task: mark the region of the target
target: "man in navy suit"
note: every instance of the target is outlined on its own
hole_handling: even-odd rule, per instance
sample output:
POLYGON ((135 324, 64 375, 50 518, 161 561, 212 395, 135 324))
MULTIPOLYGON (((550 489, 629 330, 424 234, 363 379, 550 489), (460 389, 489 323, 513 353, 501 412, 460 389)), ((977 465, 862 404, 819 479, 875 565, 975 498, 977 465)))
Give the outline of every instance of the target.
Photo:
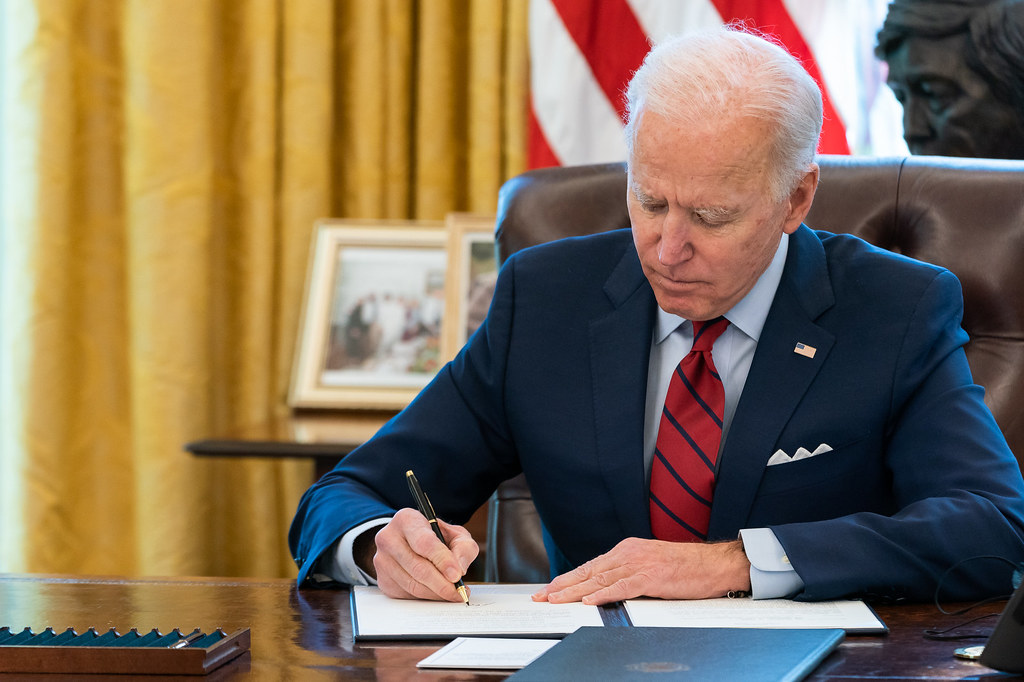
POLYGON ((1024 480, 973 379, 964 356, 960 283, 947 271, 879 250, 852 236, 815 232, 803 225, 819 180, 814 154, 822 120, 820 92, 798 62, 775 44, 741 31, 724 29, 669 40, 652 50, 628 88, 628 201, 631 229, 527 248, 504 264, 486 321, 459 354, 408 407, 310 489, 302 499, 289 538, 301 581, 376 582, 391 597, 459 600, 453 585, 476 556, 477 545, 463 527, 442 522, 449 546, 442 544, 412 505, 403 474, 413 468, 442 518, 464 523, 501 481, 524 471, 542 520, 554 579, 534 596, 537 601, 603 603, 642 595, 697 599, 750 591, 756 597, 827 599, 853 595, 929 600, 946 570, 943 596, 966 599, 1009 591, 1009 567, 981 556, 1024 562, 1024 480), (697 542, 661 541, 652 535, 649 486, 660 421, 671 376, 693 343, 694 324, 723 316, 730 322, 710 351, 725 393, 707 539, 697 542))

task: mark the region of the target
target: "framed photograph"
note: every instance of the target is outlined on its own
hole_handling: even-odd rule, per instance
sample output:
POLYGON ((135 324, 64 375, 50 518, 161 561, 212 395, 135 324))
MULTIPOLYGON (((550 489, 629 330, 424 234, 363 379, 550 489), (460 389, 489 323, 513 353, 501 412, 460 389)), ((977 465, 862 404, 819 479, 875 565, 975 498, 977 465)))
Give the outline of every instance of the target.
POLYGON ((445 218, 448 237, 448 275, 446 301, 446 319, 442 341, 443 354, 447 360, 453 358, 483 321, 488 311, 497 277, 494 234, 495 216, 466 213, 451 213, 445 218))
POLYGON ((447 236, 442 221, 365 221, 326 219, 317 222, 312 246, 289 402, 294 407, 401 409, 427 384, 443 363, 441 339, 444 322, 447 236))

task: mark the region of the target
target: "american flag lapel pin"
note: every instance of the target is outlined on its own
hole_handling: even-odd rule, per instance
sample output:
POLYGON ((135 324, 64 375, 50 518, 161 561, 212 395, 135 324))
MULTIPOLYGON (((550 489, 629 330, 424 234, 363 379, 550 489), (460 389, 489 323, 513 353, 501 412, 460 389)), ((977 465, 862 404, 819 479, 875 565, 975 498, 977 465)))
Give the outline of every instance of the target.
POLYGON ((813 358, 816 352, 816 348, 800 342, 795 344, 794 353, 795 353, 808 358, 813 358))

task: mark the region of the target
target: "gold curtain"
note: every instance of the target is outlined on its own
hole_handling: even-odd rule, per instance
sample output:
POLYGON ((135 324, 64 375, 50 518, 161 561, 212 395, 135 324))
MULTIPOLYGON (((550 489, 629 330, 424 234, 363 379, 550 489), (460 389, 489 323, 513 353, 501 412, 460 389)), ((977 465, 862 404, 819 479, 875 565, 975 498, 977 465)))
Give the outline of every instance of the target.
POLYGON ((310 464, 194 458, 182 450, 187 441, 265 421, 280 413, 286 396, 312 224, 319 216, 439 219, 452 210, 493 212, 500 182, 525 167, 526 0, 5 0, 1 21, 6 22, 4 172, 0 377, 0 571, 183 575, 295 575, 284 540, 298 497, 313 479, 310 464))

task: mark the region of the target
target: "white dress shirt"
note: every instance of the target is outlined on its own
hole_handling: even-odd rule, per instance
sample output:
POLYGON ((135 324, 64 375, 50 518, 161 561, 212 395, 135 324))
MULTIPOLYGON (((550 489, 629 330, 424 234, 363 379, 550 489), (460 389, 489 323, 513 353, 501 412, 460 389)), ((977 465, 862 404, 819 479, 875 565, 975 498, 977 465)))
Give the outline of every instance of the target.
MULTIPOLYGON (((772 262, 745 297, 724 315, 731 323, 713 344, 712 357, 723 383, 725 397, 722 444, 725 443, 756 349, 758 341, 781 278, 788 250, 789 235, 783 235, 772 262)), ((644 460, 648 486, 659 425, 671 377, 680 361, 689 353, 693 343, 693 327, 691 322, 658 308, 650 355, 645 423, 644 460)), ((753 598, 774 598, 790 596, 802 588, 803 582, 789 564, 782 547, 770 529, 744 529, 740 533, 747 556, 751 563, 751 582, 753 598)))

